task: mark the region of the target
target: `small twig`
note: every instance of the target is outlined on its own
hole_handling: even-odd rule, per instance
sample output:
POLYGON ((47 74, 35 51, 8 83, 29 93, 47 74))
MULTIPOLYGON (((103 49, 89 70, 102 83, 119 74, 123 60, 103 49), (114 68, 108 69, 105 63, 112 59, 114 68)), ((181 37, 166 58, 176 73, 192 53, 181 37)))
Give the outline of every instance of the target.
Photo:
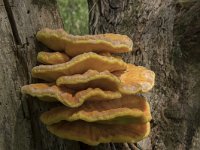
POLYGON ((135 150, 139 150, 139 149, 135 144, 131 143, 129 143, 129 144, 131 148, 131 149, 135 150))
POLYGON ((96 5, 98 0, 96 1, 95 1, 93 5, 89 11, 89 15, 90 14, 92 10, 93 10, 96 5))
POLYGON ((143 149, 137 142, 137 147, 139 150, 143 150, 143 149))
POLYGON ((129 143, 123 143, 123 144, 126 149, 127 150, 131 150, 128 144, 129 143))
POLYGON ((114 144, 112 143, 110 143, 111 146, 113 150, 116 150, 116 148, 114 144))

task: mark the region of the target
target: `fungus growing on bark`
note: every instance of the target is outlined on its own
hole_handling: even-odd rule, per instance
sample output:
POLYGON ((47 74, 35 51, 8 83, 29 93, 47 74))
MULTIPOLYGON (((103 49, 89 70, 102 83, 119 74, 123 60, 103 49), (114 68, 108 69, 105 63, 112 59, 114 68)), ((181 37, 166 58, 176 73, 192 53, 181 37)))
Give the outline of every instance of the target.
POLYGON ((63 76, 57 79, 56 84, 59 86, 63 85, 69 88, 75 89, 78 90, 85 89, 91 87, 96 88, 100 88, 106 90, 112 90, 110 91, 116 90, 120 91, 123 94, 134 94, 140 92, 146 92, 150 90, 154 85, 155 75, 152 71, 147 69, 144 67, 128 64, 127 70, 113 74, 107 71, 101 72, 100 72, 93 70, 89 70, 83 74, 78 74, 70 76, 63 76))
POLYGON ((122 93, 124 93, 128 94, 133 93, 134 90, 135 92, 137 88, 138 92, 147 92, 152 89, 153 85, 154 87, 155 77, 155 73, 153 71, 149 70, 144 67, 140 66, 136 66, 131 64, 127 64, 127 69, 125 71, 119 72, 114 73, 115 75, 119 77, 120 80, 122 85, 121 88, 122 93))
POLYGON ((64 30, 60 29, 54 30, 46 28, 45 28, 37 32, 36 38, 45 45, 49 48, 54 50, 57 51, 64 51, 70 56, 74 56, 87 52, 92 52, 90 51, 97 52, 104 52, 119 53, 131 51, 133 45, 132 41, 128 36, 124 35, 109 33, 106 34, 92 35, 77 36, 71 35, 65 32, 64 30))
POLYGON ((108 71, 99 72, 95 70, 89 70, 83 74, 77 74, 69 76, 63 76, 59 77, 56 81, 56 84, 59 86, 63 86, 67 87, 71 89, 80 90, 86 89, 90 87, 93 88, 100 88, 104 90, 109 90, 114 91, 118 90, 118 88, 120 84, 120 80, 114 75, 108 71))
POLYGON ((113 57, 110 57, 102 56, 92 52, 88 52, 90 53, 85 53, 80 55, 73 58, 68 62, 60 64, 52 65, 43 65, 37 66, 32 69, 32 75, 33 77, 43 79, 49 81, 53 81, 57 79, 57 78, 61 76, 68 75, 80 74, 85 72, 90 69, 100 71, 100 72, 103 71, 107 70, 111 72, 116 71, 125 70, 126 68, 126 63, 123 61, 113 57))
POLYGON ((47 129, 53 134, 61 138, 66 139, 74 140, 83 142, 84 143, 91 145, 97 145, 101 143, 118 142, 131 142, 135 143, 143 139, 149 135, 150 131, 150 123, 138 123, 122 125, 120 124, 108 124, 94 123, 90 123, 82 121, 78 121, 70 122, 62 121, 62 122, 55 124, 47 126, 47 129))
POLYGON ((150 129, 150 124, 151 116, 149 104, 144 97, 135 94, 149 91, 154 85, 155 76, 154 72, 143 67, 125 63, 119 56, 113 56, 109 53, 118 53, 132 51, 132 42, 127 36, 116 34, 87 35, 85 36, 75 36, 68 34, 61 30, 43 29, 37 33, 37 39, 48 47, 56 51, 61 51, 66 52, 39 52, 37 60, 46 65, 40 65, 33 68, 32 73, 33 77, 53 82, 54 83, 39 83, 26 85, 21 88, 21 92, 38 98, 43 101, 50 102, 60 102, 64 105, 52 109, 42 114, 40 118, 50 132, 62 138, 79 141, 92 145, 96 145, 100 143, 117 142, 136 142, 148 136, 150 129), (68 56, 75 56, 70 61, 68 56))
POLYGON ((116 99, 121 97, 121 95, 119 92, 105 91, 102 90, 98 88, 92 89, 93 88, 89 88, 85 90, 77 92, 75 92, 67 88, 63 87, 59 87, 54 84, 42 83, 38 83, 36 84, 32 84, 23 86, 21 90, 22 92, 23 93, 28 94, 34 97, 38 97, 40 100, 48 102, 59 101, 62 103, 66 106, 71 107, 77 107, 81 105, 86 101, 100 101, 105 100, 116 99))
POLYGON ((151 119, 150 108, 148 103, 145 99, 144 97, 140 96, 132 95, 128 95, 130 96, 123 96, 122 98, 114 100, 115 101, 109 100, 111 101, 100 101, 102 102, 95 101, 91 102, 87 102, 83 105, 77 108, 70 108, 63 106, 51 109, 51 110, 42 114, 40 118, 43 123, 47 125, 49 125, 60 122, 61 121, 73 121, 82 120, 88 122, 100 122, 106 124, 118 124, 139 123, 145 123, 150 121, 151 119))
POLYGON ((56 52, 47 52, 41 51, 43 52, 39 52, 37 56, 37 61, 41 63, 49 65, 54 64, 59 64, 64 63, 68 61, 69 61, 69 57, 64 53, 56 52))

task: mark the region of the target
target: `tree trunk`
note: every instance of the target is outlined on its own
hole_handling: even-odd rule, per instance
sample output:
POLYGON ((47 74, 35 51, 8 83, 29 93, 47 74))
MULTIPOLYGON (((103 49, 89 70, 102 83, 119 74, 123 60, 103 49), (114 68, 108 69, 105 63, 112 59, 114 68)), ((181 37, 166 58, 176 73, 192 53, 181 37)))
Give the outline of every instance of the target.
POLYGON ((79 150, 79 143, 65 140, 61 140, 51 135, 39 121, 39 116, 44 110, 48 108, 47 103, 43 103, 38 101, 33 98, 27 96, 23 97, 20 91, 21 86, 36 82, 36 80, 32 79, 30 74, 32 67, 36 65, 36 55, 38 51, 43 50, 42 46, 36 41, 35 35, 38 30, 45 27, 54 28, 62 28, 63 26, 56 7, 56 1, 52 0, 0 0, 0 63, 1 67, 0 76, 0 124, 0 149, 3 150, 60 150, 68 149, 73 150, 79 150))
MULTIPOLYGON (((116 1, 112 0, 89 0, 90 24, 90 32, 94 34, 99 33, 111 32, 125 34, 129 35, 134 41, 135 45, 135 52, 122 55, 127 62, 145 66, 152 69, 156 74, 156 85, 152 92, 146 95, 149 99, 151 106, 153 116, 151 136, 138 144, 144 149, 197 149, 200 144, 200 121, 199 117, 200 109, 200 104, 199 99, 200 93, 199 89, 200 85, 199 81, 200 71, 199 55, 200 37, 200 2, 194 0, 189 2, 185 0, 162 0, 120 0, 116 1)), ((0 62, 1 66, 0 77, 0 150, 58 150, 100 149, 108 150, 115 149, 135 149, 129 144, 101 144, 96 147, 89 147, 86 145, 71 141, 61 140, 50 134, 40 122, 38 118, 40 114, 52 105, 40 102, 31 97, 22 95, 19 91, 22 85, 33 83, 38 81, 31 78, 31 68, 36 65, 36 56, 37 52, 45 48, 35 40, 35 35, 38 30, 44 27, 55 28, 62 28, 63 26, 58 13, 55 0, 0 0, 0 62)))
POLYGON ((200 61, 199 57, 200 51, 200 1, 196 0, 117 0, 103 0, 99 1, 95 0, 88 0, 89 7, 90 33, 93 34, 111 32, 125 34, 132 38, 135 44, 134 47, 134 52, 123 54, 122 55, 125 61, 139 65, 145 66, 153 70, 156 74, 156 84, 153 90, 149 93, 145 94, 148 98, 151 105, 151 109, 153 117, 151 125, 152 129, 151 136, 144 141, 137 143, 144 149, 170 149, 178 149, 182 150, 187 149, 198 149, 200 144, 200 100, 200 61))

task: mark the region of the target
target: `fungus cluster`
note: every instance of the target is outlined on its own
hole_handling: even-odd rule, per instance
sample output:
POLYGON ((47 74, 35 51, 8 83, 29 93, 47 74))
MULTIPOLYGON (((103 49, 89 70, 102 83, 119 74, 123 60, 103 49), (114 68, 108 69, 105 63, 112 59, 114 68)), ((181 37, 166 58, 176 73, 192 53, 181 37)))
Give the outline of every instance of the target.
POLYGON ((118 142, 136 142, 148 136, 150 129, 150 123, 151 117, 149 104, 145 98, 141 94, 150 90, 154 85, 155 75, 153 71, 149 70, 144 67, 128 64, 118 57, 112 55, 109 53, 119 53, 131 51, 133 43, 127 36, 116 34, 103 34, 97 35, 75 36, 68 34, 62 30, 41 29, 36 36, 39 41, 56 52, 42 52, 38 53, 37 60, 44 65, 35 66, 32 70, 32 76, 46 81, 46 83, 39 83, 26 85, 21 88, 22 93, 28 94, 46 102, 60 102, 62 106, 58 106, 42 114, 40 120, 46 125, 48 130, 53 134, 61 138, 80 141, 90 145, 98 145, 99 143, 118 142))

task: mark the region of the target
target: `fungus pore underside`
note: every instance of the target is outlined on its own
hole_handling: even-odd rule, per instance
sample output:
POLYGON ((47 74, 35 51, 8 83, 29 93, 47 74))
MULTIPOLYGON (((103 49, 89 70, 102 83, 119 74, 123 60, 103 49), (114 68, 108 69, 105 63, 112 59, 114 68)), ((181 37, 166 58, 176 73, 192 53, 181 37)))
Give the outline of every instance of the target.
POLYGON ((116 142, 118 143, 123 142, 131 142, 135 143, 143 139, 149 135, 150 131, 150 123, 138 123, 122 125, 120 124, 110 124, 90 123, 82 121, 78 121, 70 122, 63 121, 56 124, 51 125, 47 126, 47 129, 53 134, 61 138, 79 141, 83 142, 90 145, 97 145, 101 143, 116 142))

